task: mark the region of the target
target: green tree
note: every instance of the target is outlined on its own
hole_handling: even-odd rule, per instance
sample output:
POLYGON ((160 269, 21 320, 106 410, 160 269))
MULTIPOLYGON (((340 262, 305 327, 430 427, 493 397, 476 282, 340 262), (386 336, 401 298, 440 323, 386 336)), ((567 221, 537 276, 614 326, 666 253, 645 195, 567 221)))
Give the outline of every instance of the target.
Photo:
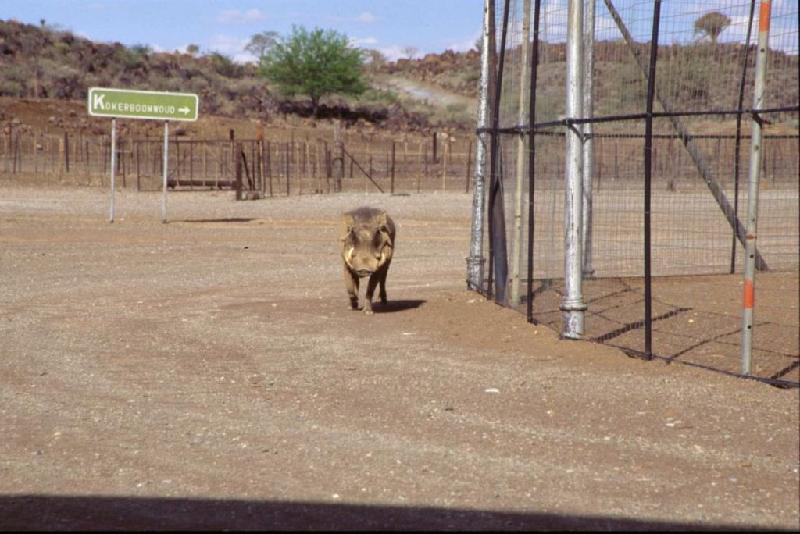
POLYGON ((336 93, 340 94, 361 95, 367 88, 362 79, 363 55, 362 51, 349 45, 348 38, 344 35, 332 30, 315 29, 309 32, 305 28, 294 26, 290 36, 274 45, 260 60, 260 72, 265 78, 276 84, 279 90, 287 96, 306 95, 310 98, 314 115, 318 112, 320 100, 323 96, 336 93))
POLYGON ((387 60, 385 55, 378 50, 374 49, 364 49, 363 52, 365 58, 365 62, 368 69, 372 71, 377 71, 385 65, 387 60))
POLYGON ((279 42, 279 36, 277 32, 273 31, 264 31, 253 35, 248 43, 243 49, 260 59, 264 55, 279 42))
POLYGON ((695 34, 703 34, 708 36, 711 40, 712 44, 716 44, 717 39, 721 32, 731 24, 730 18, 720 12, 712 11, 700 17, 695 21, 694 26, 695 34))

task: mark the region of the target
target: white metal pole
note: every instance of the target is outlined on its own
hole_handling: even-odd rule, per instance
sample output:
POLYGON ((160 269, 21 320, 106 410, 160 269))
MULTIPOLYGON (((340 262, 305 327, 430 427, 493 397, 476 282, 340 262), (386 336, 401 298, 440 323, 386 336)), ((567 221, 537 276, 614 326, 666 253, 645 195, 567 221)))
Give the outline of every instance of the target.
MULTIPOLYGON (((584 312, 586 308, 582 295, 582 254, 581 245, 583 202, 583 166, 582 129, 580 124, 570 124, 566 130, 566 174, 564 210, 565 252, 565 291, 560 304, 563 318, 562 337, 569 339, 580 339, 584 331, 584 312)), ((569 0, 568 14, 567 75, 566 115, 568 119, 582 117, 583 94, 583 0, 569 0)))
MULTIPOLYGON (((512 307, 520 304, 520 282, 522 230, 522 200, 526 150, 526 135, 520 133, 517 139, 516 170, 516 176, 514 202, 514 228, 511 284, 510 299, 509 303, 512 307)), ((522 127, 528 118, 528 95, 526 91, 530 84, 528 69, 529 65, 530 33, 530 0, 523 0, 522 42, 520 60, 519 97, 518 108, 519 106, 518 123, 522 127)))
MULTIPOLYGON (((761 118, 755 113, 752 118, 751 135, 751 150, 749 172, 748 195, 745 241, 745 256, 741 356, 741 373, 750 376, 752 368, 752 347, 755 269, 758 204, 758 185, 763 153, 761 118)), ((753 109, 757 110, 765 108, 765 87, 771 4, 770 0, 761 0, 759 15, 759 31, 755 70, 753 109)))
POLYGON ((169 132, 168 121, 164 121, 163 162, 163 187, 162 194, 161 215, 162 223, 166 223, 167 217, 166 211, 167 189, 168 163, 168 138, 169 132))
MULTIPOLYGON (((485 189, 487 165, 487 152, 490 138, 487 132, 480 132, 477 137, 475 156, 472 219, 470 245, 470 255, 467 259, 467 276, 468 288, 477 291, 483 291, 483 239, 485 204, 485 189)), ((479 89, 478 128, 488 128, 490 124, 490 108, 489 108, 492 59, 494 52, 493 25, 494 11, 494 0, 484 0, 484 15, 482 36, 480 82, 479 89)))
MULTIPOLYGON (((593 158, 593 142, 592 138, 593 126, 590 122, 583 125, 584 142, 583 147, 583 210, 582 233, 583 276, 592 276, 595 271, 592 263, 592 222, 593 158)), ((583 117, 588 118, 593 117, 593 69, 594 63, 593 50, 595 27, 595 0, 587 0, 584 21, 584 50, 583 117)))
POLYGON ((115 216, 115 181, 116 159, 116 119, 112 117, 111 126, 111 160, 110 183, 110 209, 109 222, 113 224, 115 216))

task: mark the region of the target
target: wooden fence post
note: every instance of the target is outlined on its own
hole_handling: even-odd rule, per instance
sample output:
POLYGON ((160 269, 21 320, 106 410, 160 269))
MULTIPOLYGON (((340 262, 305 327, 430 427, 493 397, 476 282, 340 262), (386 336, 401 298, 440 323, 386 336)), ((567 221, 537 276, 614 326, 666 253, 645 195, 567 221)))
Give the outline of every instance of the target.
POLYGON ((286 196, 289 197, 290 195, 290 170, 291 156, 289 144, 287 143, 285 146, 285 162, 286 168, 285 166, 286 188, 286 196))
POLYGON ((442 191, 446 193, 446 187, 447 165, 447 161, 450 149, 449 139, 445 138, 444 143, 444 149, 441 160, 442 160, 442 191))
MULTIPOLYGON (((425 146, 424 151, 423 157, 424 167, 424 177, 426 182, 427 182, 428 176, 428 151, 427 146, 425 146)), ((417 191, 419 194, 420 190, 420 181, 418 177, 417 187, 417 191)))
POLYGON ((392 141, 391 150, 391 164, 390 168, 391 172, 390 179, 390 190, 391 194, 395 194, 395 170, 396 148, 395 143, 396 142, 392 141))
MULTIPOLYGON (((234 173, 238 172, 235 167, 238 161, 238 158, 236 158, 235 135, 235 129, 229 129, 230 156, 230 160, 234 165, 234 173)), ((238 177, 234 176, 229 178, 235 181, 238 177)), ((237 193, 237 200, 239 200, 239 193, 237 193)))
POLYGON ((274 197, 273 186, 272 174, 271 167, 271 143, 267 140, 266 155, 266 168, 267 176, 269 184, 269 193, 270 197, 274 197))
MULTIPOLYGON (((235 180, 236 200, 242 200, 242 165, 241 156, 237 153, 238 151, 232 152, 235 157, 235 180)), ((237 148, 234 146, 234 150, 237 148)))

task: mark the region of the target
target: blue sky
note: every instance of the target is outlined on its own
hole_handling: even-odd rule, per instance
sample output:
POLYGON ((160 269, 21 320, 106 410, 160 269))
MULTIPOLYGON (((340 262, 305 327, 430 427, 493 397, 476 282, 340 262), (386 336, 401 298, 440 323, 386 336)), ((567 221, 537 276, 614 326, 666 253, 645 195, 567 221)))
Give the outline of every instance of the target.
MULTIPOLYGON (((255 59, 243 50, 250 37, 259 31, 272 30, 282 35, 290 34, 292 24, 336 30, 346 34, 356 46, 378 49, 391 59, 407 56, 403 50, 410 46, 418 50, 418 56, 447 49, 462 51, 471 48, 480 35, 484 0, 0 0, 0 18, 38 24, 43 17, 47 22, 95 41, 148 45, 159 51, 183 50, 191 43, 199 45, 201 52, 218 51, 240 62, 255 59)), ((661 43, 688 42, 694 40, 693 22, 704 13, 717 9, 729 15, 733 24, 720 35, 720 42, 743 42, 750 0, 704 0, 692 2, 670 0, 663 4, 661 43)), ((792 54, 798 54, 797 16, 799 0, 773 0, 773 19, 770 46, 792 54)), ((647 0, 615 0, 637 41, 649 41, 652 4, 647 0)), ((543 0, 543 40, 563 41, 566 31, 566 0, 543 0)), ((602 2, 597 0, 597 39, 619 39, 620 35, 602 2)), ((511 20, 512 28, 520 22, 511 20)))
POLYGON ((480 35, 484 0, 162 0, 2 0, 0 7, 0 18, 38 24, 41 19, 94 41, 109 42, 117 41, 127 45, 146 44, 157 50, 183 50, 190 42, 199 45, 201 52, 218 51, 240 61, 253 59, 242 50, 251 35, 264 30, 273 30, 282 35, 290 33, 292 24, 336 30, 345 33, 358 46, 380 50, 391 59, 405 56, 402 49, 414 46, 420 53, 441 52, 448 48, 459 50, 469 49, 480 35))

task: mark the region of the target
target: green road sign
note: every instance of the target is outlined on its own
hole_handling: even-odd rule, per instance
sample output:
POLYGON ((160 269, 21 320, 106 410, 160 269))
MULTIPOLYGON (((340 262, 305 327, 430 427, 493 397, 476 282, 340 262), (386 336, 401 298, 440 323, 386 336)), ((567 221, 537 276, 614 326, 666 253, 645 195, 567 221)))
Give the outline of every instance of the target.
POLYGON ((88 90, 88 112, 91 116, 182 121, 195 121, 198 117, 199 102, 197 94, 146 91, 93 87, 88 90))

